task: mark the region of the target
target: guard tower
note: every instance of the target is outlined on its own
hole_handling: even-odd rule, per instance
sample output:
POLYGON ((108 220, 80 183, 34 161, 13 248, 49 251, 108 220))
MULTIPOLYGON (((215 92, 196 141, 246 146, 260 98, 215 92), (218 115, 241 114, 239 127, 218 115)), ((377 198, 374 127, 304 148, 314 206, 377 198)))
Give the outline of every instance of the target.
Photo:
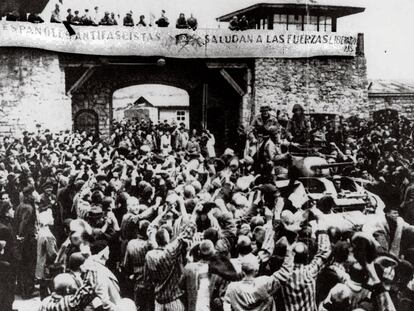
MULTIPOLYGON (((364 37, 362 33, 352 34, 358 37, 354 56, 340 56, 328 53, 322 56, 310 57, 305 52, 302 56, 292 57, 256 58, 253 75, 254 79, 254 106, 253 113, 258 113, 258 108, 262 105, 269 105, 279 111, 290 113, 293 105, 298 104, 302 105, 308 113, 316 115, 345 116, 353 115, 357 111, 367 116, 368 97, 367 86, 368 86, 366 60, 364 50, 364 37)), ((254 31, 278 35, 293 36, 305 38, 303 48, 304 52, 312 45, 306 44, 306 39, 321 37, 338 37, 349 32, 345 27, 345 23, 340 23, 341 29, 338 29, 338 19, 344 17, 364 12, 365 8, 360 6, 360 2, 353 0, 280 0, 270 3, 258 3, 226 14, 215 19, 220 22, 229 22, 235 17, 239 20, 246 18, 248 22, 248 31, 233 31, 241 35, 254 31)))
POLYGON ((276 3, 259 3, 227 14, 217 18, 218 22, 229 22, 235 15, 239 19, 245 16, 249 22, 249 29, 264 29, 284 31, 304 31, 337 32, 337 20, 342 17, 363 12, 366 8, 349 6, 339 6, 330 4, 325 0, 285 0, 281 0, 276 3))

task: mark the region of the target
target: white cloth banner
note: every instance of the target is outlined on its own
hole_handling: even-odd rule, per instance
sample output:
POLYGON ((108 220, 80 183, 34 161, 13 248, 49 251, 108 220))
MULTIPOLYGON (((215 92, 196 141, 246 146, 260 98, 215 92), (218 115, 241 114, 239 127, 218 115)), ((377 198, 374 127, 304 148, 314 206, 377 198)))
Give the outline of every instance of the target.
POLYGON ((0 26, 0 47, 18 47, 35 48, 59 52, 80 54, 110 56, 158 56, 176 58, 265 58, 269 57, 282 58, 301 58, 321 56, 356 56, 357 34, 324 33, 318 32, 282 32, 270 30, 258 30, 234 31, 219 29, 198 29, 197 31, 150 27, 96 26, 72 26, 77 35, 70 36, 64 25, 60 24, 34 24, 23 22, 9 22, 1 21, 0 26))

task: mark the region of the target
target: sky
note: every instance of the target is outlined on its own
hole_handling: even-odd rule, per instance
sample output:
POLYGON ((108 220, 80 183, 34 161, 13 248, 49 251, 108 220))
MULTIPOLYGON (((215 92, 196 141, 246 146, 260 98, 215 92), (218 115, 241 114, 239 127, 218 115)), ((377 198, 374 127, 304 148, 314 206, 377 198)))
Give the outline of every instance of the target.
MULTIPOLYGON (((365 49, 368 66, 368 79, 414 80, 414 37, 411 33, 414 21, 412 14, 414 10, 414 0, 318 0, 342 5, 352 3, 366 8, 366 12, 343 18, 338 23, 338 32, 365 33, 365 49)), ((122 17, 129 10, 133 11, 135 19, 138 20, 138 16, 142 14, 150 17, 150 12, 158 17, 161 9, 165 9, 170 20, 175 20, 179 13, 183 12, 188 16, 191 12, 198 19, 200 28, 215 28, 219 26, 214 18, 255 3, 266 2, 279 2, 275 0, 162 0, 63 0, 64 10, 68 7, 82 11, 85 7, 92 10, 94 6, 99 6, 101 12, 108 11, 119 13, 122 17)), ((52 0, 44 11, 48 16, 57 0, 52 0)))

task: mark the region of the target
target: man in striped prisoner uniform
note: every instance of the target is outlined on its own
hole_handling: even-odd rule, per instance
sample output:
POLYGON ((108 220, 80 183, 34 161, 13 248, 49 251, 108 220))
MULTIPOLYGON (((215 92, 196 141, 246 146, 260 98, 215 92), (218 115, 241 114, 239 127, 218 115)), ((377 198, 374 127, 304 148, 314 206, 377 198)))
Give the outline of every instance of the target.
POLYGON ((39 311, 83 311, 86 306, 91 303, 93 299, 97 297, 95 293, 94 286, 90 282, 86 282, 83 286, 78 289, 75 281, 71 275, 65 273, 57 276, 54 280, 54 285, 55 291, 49 296, 44 299, 41 304, 39 311))
MULTIPOLYGON (((185 307, 181 299, 184 294, 184 290, 179 286, 183 271, 183 261, 187 246, 195 231, 195 226, 190 223, 179 236, 170 243, 170 234, 168 230, 162 227, 155 232, 155 240, 158 246, 157 248, 148 252, 146 256, 145 273, 146 271, 146 280, 149 280, 154 285, 155 301, 155 311, 185 311, 185 307)), ((148 232, 150 239, 163 217, 166 213, 165 212, 160 216, 151 224, 148 232)))
POLYGON ((315 256, 309 264, 306 264, 309 254, 309 250, 307 245, 303 243, 299 243, 294 247, 295 257, 295 263, 292 275, 289 280, 282 285, 281 290, 286 311, 317 311, 316 296, 316 282, 317 276, 324 266, 324 265, 331 253, 331 247, 329 237, 326 231, 326 225, 323 219, 323 214, 314 208, 315 214, 318 220, 318 230, 317 234, 318 238, 318 250, 315 256))

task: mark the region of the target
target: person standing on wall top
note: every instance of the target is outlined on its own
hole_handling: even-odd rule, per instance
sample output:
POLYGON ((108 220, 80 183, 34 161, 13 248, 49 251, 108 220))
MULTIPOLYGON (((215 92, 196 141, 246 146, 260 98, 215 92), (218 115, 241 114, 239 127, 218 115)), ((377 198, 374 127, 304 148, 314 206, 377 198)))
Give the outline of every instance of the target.
POLYGON ((69 23, 71 23, 74 16, 73 17, 72 10, 70 8, 68 9, 67 10, 68 15, 66 17, 66 21, 69 23))
POLYGON ((196 18, 195 19, 192 13, 189 18, 187 20, 188 27, 192 29, 192 30, 196 30, 198 26, 198 22, 196 18))
POLYGON ((187 21, 185 17, 185 14, 184 13, 180 13, 178 20, 177 18, 176 27, 178 29, 188 29, 189 27, 187 23, 187 21))
POLYGON ((75 10, 74 14, 75 14, 71 19, 70 23, 73 25, 79 25, 81 23, 81 19, 79 15, 79 11, 77 10, 75 10))
POLYGON ((129 13, 126 13, 126 15, 123 20, 123 25, 128 27, 132 27, 134 26, 134 22, 132 17, 132 13, 131 12, 127 12, 129 13))
POLYGON ((61 22, 60 12, 60 8, 58 4, 56 4, 55 9, 52 11, 51 16, 50 22, 53 23, 61 23, 62 21, 61 22))
POLYGON ((38 24, 38 23, 42 23, 45 21, 37 14, 39 13, 30 13, 29 17, 28 18, 28 22, 38 24))
POLYGON ((239 30, 239 23, 237 15, 236 17, 235 15, 229 23, 229 29, 233 31, 239 30))
POLYGON ((164 28, 169 26, 169 21, 167 17, 165 15, 166 11, 164 10, 161 11, 161 17, 154 23, 159 27, 164 28))
POLYGON ((243 31, 249 29, 249 23, 245 15, 244 14, 240 20, 239 19, 238 26, 239 30, 243 31))
POLYGON ((140 19, 138 23, 137 22, 137 26, 143 27, 147 27, 147 25, 145 21, 145 17, 144 15, 140 15, 140 19))

